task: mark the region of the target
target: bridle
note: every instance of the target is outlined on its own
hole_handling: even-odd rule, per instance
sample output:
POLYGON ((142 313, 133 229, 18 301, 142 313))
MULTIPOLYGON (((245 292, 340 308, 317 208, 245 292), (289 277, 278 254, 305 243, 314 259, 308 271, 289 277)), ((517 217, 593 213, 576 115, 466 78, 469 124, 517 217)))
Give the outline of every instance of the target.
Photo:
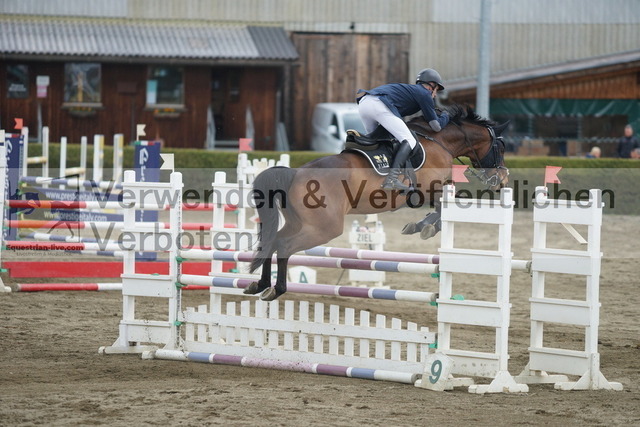
MULTIPOLYGON (((463 134, 465 143, 472 155, 470 156, 472 167, 467 169, 468 173, 476 178, 488 187, 496 187, 508 177, 509 173, 508 168, 500 164, 503 157, 500 151, 504 152, 505 144, 502 136, 497 136, 494 130, 491 126, 486 126, 491 138, 491 145, 488 151, 481 160, 470 141, 466 132, 461 125, 455 122, 450 122, 457 126, 463 134), (488 174, 488 170, 494 170, 492 174, 488 174), (500 176, 500 171, 504 171, 503 176, 500 176)), ((463 163, 458 156, 451 152, 451 150, 438 140, 425 134, 417 133, 421 137, 434 142, 446 151, 461 164, 463 163)))
POLYGON ((496 187, 509 176, 509 172, 508 168, 500 164, 503 159, 503 153, 505 148, 505 144, 502 136, 497 136, 494 130, 491 126, 486 126, 492 140, 490 148, 483 158, 479 160, 476 152, 471 145, 465 131, 460 127, 465 136, 465 142, 472 151, 474 158, 471 158, 473 168, 469 168, 469 173, 476 177, 485 185, 492 187, 496 187), (487 172, 487 169, 495 171, 490 176, 487 172), (500 171, 504 171, 503 176, 500 176, 500 171))

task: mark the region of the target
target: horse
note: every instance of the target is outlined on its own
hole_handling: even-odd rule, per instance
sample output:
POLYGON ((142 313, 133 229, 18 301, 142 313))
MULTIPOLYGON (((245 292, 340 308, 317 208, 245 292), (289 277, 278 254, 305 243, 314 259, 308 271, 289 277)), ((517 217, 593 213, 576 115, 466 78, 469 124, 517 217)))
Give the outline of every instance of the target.
MULTIPOLYGON (((424 147, 426 158, 425 164, 415 172, 414 189, 406 194, 399 190, 383 190, 381 186, 384 178, 375 172, 364 155, 346 150, 338 154, 316 159, 298 168, 272 167, 258 175, 253 184, 253 197, 260 220, 258 248, 249 268, 252 273, 262 266, 261 278, 244 289, 245 294, 261 294, 260 299, 267 301, 274 300, 286 292, 286 283, 288 260, 294 253, 327 243, 343 233, 345 214, 370 214, 395 210, 406 205, 414 208, 417 204, 412 198, 433 204, 450 174, 453 160, 459 157, 468 157, 479 175, 492 190, 498 190, 507 184, 508 170, 504 164, 504 143, 500 136, 509 122, 500 125, 476 114, 471 107, 453 106, 448 108, 451 120, 439 133, 434 133, 422 117, 412 119, 407 125, 418 137, 418 143, 424 147), (271 265, 274 252, 277 257, 277 277, 274 287, 271 282, 271 265), (281 214, 284 218, 284 225, 279 229, 281 214)), ((402 231, 416 232, 431 222, 426 219, 402 231)))

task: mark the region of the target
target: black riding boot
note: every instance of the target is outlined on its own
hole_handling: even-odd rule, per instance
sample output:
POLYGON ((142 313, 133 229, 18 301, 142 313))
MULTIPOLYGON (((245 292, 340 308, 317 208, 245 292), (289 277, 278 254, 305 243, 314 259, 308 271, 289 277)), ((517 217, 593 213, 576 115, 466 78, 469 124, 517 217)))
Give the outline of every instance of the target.
POLYGON ((404 167, 412 149, 407 140, 403 140, 393 160, 391 168, 382 186, 385 190, 399 190, 408 191, 412 190, 412 187, 406 185, 398 179, 401 172, 404 167))

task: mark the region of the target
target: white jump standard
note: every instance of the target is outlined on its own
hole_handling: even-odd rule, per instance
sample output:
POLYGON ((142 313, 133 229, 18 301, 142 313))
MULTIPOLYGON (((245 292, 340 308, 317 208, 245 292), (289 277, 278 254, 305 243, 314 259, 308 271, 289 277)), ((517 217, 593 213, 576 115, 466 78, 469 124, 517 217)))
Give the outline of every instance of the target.
POLYGON ((527 366, 517 378, 519 382, 533 384, 554 383, 557 390, 622 390, 622 384, 608 381, 600 371, 600 358, 598 347, 599 309, 599 286, 602 254, 600 248, 603 204, 601 190, 589 190, 589 201, 549 200, 547 188, 537 186, 534 204, 534 235, 532 255, 531 336, 529 351, 530 358, 527 366), (546 295, 546 273, 566 273, 585 277, 586 290, 584 300, 551 298, 546 295), (543 344, 544 326, 551 323, 562 324, 584 328, 585 334, 584 351, 548 347, 543 344), (552 248, 548 232, 548 224, 562 224, 570 233, 575 234, 574 225, 587 226, 587 239, 580 238, 580 243, 586 245, 586 250, 573 250, 552 248), (570 382, 566 375, 580 375, 579 381, 570 382), (551 376, 547 372, 556 373, 551 376))

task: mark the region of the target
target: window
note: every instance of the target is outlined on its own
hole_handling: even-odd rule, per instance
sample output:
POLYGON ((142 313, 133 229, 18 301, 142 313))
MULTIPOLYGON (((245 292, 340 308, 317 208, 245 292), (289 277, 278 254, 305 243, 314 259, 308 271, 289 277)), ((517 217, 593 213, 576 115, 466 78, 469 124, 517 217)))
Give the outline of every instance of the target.
POLYGON ((14 99, 27 99, 29 96, 29 82, 28 65, 7 65, 7 98, 14 99))
POLYGON ((345 131, 351 129, 356 130, 364 135, 366 132, 359 113, 347 113, 343 116, 345 131))
POLYGON ((339 138, 339 130, 337 117, 335 113, 333 115, 332 113, 332 118, 331 123, 329 127, 329 132, 333 137, 338 138, 339 138))
POLYGON ((65 75, 64 102, 68 104, 100 104, 101 100, 101 65, 97 63, 69 63, 65 65, 65 75))
POLYGON ((154 66, 149 68, 149 77, 147 83, 147 104, 151 106, 165 105, 178 106, 182 106, 184 103, 183 69, 181 67, 163 66, 154 66))

